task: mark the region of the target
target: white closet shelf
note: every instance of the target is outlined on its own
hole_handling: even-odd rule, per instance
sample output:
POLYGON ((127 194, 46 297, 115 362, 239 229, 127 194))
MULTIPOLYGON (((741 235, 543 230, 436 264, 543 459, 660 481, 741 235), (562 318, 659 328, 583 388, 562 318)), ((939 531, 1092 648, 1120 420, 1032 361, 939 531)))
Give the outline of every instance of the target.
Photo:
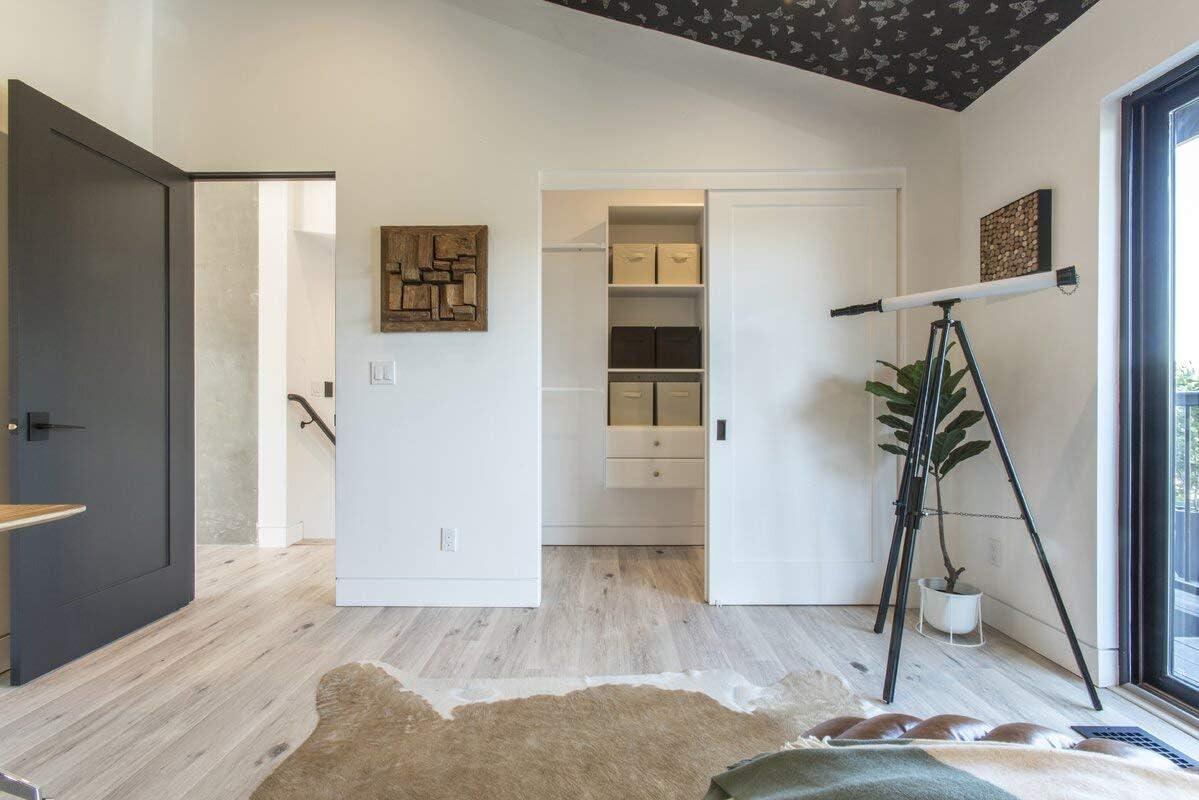
POLYGON ((542 249, 543 252, 582 252, 599 251, 606 252, 608 248, 607 243, 569 243, 557 243, 543 244, 542 249))
POLYGON ((609 367, 607 373, 644 373, 667 374, 702 374, 705 370, 701 368, 657 368, 653 367, 639 368, 613 368, 609 367))
POLYGON ((704 292, 704 284, 608 284, 610 297, 698 297, 704 292))
POLYGON ((696 225, 702 220, 705 209, 704 203, 667 203, 663 204, 616 205, 609 206, 609 224, 614 225, 696 225))

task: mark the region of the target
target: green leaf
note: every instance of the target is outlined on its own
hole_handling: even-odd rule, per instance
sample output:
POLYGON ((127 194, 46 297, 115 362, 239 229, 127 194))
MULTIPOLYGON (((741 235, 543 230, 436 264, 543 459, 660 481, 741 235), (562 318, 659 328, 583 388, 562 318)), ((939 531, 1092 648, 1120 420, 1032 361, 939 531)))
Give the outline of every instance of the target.
POLYGON ((932 464, 939 465, 946 459, 953 449, 965 439, 966 434, 966 430, 949 430, 937 434, 934 438, 932 457, 932 464))
POLYGON ((948 395, 953 393, 957 388, 961 380, 968 371, 967 367, 962 369, 947 376, 943 384, 942 391, 943 395, 948 395))
POLYGON ((913 399, 889 385, 878 381, 867 381, 865 385, 865 390, 870 393, 888 400, 901 403, 909 403, 913 399))
POLYGON ((907 452, 906 449, 890 443, 882 443, 878 446, 886 452, 901 456, 906 456, 907 452))
POLYGON ((895 402, 887 402, 886 404, 888 409, 895 414, 907 417, 914 417, 915 413, 915 407, 914 403, 908 402, 901 403, 895 402))
POLYGON ((963 444, 952 452, 941 466, 940 469, 942 476, 946 474, 960 463, 966 460, 982 453, 990 446, 990 442, 986 440, 975 440, 963 444))
POLYGON ((894 434, 897 440, 905 444, 907 444, 910 440, 910 433, 905 431, 896 431, 894 434))
POLYGON ((944 421, 965 398, 967 391, 963 388, 958 390, 948 397, 942 397, 938 410, 938 425, 944 421))
POLYGON ((881 360, 877 360, 876 363, 885 366, 898 373, 901 369, 891 362, 881 360))
POLYGON ((914 399, 917 396, 923 376, 923 366, 913 364, 905 367, 897 371, 897 379, 900 385, 909 391, 914 399))
POLYGON ((876 418, 880 422, 894 429, 907 432, 911 430, 911 423, 899 417, 892 415, 882 415, 876 418))
POLYGON ((983 411, 973 410, 967 410, 962 412, 952 421, 945 427, 945 431, 960 430, 964 430, 972 426, 981 420, 984 416, 983 411))

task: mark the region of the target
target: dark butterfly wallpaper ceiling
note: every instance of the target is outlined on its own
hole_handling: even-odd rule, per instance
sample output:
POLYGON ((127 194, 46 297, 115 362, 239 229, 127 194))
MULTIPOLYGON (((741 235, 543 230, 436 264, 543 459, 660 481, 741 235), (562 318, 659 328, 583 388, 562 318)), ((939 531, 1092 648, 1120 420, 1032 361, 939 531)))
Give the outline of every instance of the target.
POLYGON ((546 0, 556 4, 830 76, 954 110, 963 109, 1100 0, 546 0))

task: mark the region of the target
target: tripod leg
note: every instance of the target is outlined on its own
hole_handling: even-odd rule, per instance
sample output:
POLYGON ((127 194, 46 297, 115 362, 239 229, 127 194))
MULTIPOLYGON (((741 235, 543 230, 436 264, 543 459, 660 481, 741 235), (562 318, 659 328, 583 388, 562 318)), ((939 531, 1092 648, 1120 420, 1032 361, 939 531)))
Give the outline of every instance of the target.
POLYGON ((924 362, 926 366, 919 390, 917 404, 909 437, 909 441, 895 506, 895 521, 888 560, 874 627, 874 633, 882 633, 884 626, 896 569, 904 536, 907 497, 919 459, 921 441, 918 433, 924 430, 924 416, 927 406, 931 382, 931 370, 927 368, 934 356, 937 333, 937 326, 930 326, 930 333, 924 362))
POLYGON ((903 553, 898 584, 896 588, 896 601, 891 632, 883 694, 883 701, 890 704, 894 698, 906 611, 917 530, 916 526, 909 520, 903 530, 903 553))
POLYGON ((991 431, 1028 532, 1044 574, 1078 668, 1084 680, 1094 710, 1102 710, 1102 705, 1085 661, 1074 630, 1046 555, 1037 529, 1017 475, 983 380, 969 344, 968 338, 961 322, 956 320, 953 325, 991 431))
POLYGON ((930 373, 929 394, 925 402, 925 414, 919 431, 913 430, 913 438, 919 437, 919 448, 908 494, 904 501, 907 505, 905 512, 903 554, 896 594, 883 695, 884 702, 892 703, 896 685, 913 557, 918 531, 922 522, 927 475, 932 456, 938 419, 940 398, 944 377, 949 334, 949 307, 946 306, 944 320, 934 325, 940 332, 938 349, 939 357, 935 362, 926 361, 926 372, 930 373))

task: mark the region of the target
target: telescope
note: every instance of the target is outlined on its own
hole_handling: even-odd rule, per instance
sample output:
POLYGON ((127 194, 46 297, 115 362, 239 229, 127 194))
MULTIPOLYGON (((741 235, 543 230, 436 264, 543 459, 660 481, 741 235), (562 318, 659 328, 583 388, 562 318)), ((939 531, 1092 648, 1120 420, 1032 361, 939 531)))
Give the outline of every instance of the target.
POLYGON ((950 335, 956 337, 1016 501, 1023 522, 1034 549, 1093 708, 1103 709, 1048 559, 962 321, 953 318, 953 308, 960 301, 1027 294, 1055 287, 1060 289, 1078 286, 1077 270, 1072 266, 1018 277, 893 297, 831 310, 831 317, 893 312, 927 306, 938 306, 943 317, 931 322, 926 354, 920 368, 920 385, 912 405, 912 420, 905 441, 907 445, 895 506, 895 524, 873 631, 883 633, 893 585, 895 600, 883 693, 884 702, 891 703, 895 694, 916 538, 927 511, 923 502, 936 446, 957 432, 951 428, 938 432, 943 416, 940 405, 945 381, 954 379, 948 366, 929 369, 922 365, 947 365, 950 335))
POLYGON ((1015 295, 1035 292, 1048 288, 1076 287, 1079 283, 1075 267, 1070 266, 1053 270, 1005 279, 900 296, 880 299, 873 302, 832 309, 830 313, 832 317, 850 316, 873 312, 887 313, 944 303, 1015 295))

